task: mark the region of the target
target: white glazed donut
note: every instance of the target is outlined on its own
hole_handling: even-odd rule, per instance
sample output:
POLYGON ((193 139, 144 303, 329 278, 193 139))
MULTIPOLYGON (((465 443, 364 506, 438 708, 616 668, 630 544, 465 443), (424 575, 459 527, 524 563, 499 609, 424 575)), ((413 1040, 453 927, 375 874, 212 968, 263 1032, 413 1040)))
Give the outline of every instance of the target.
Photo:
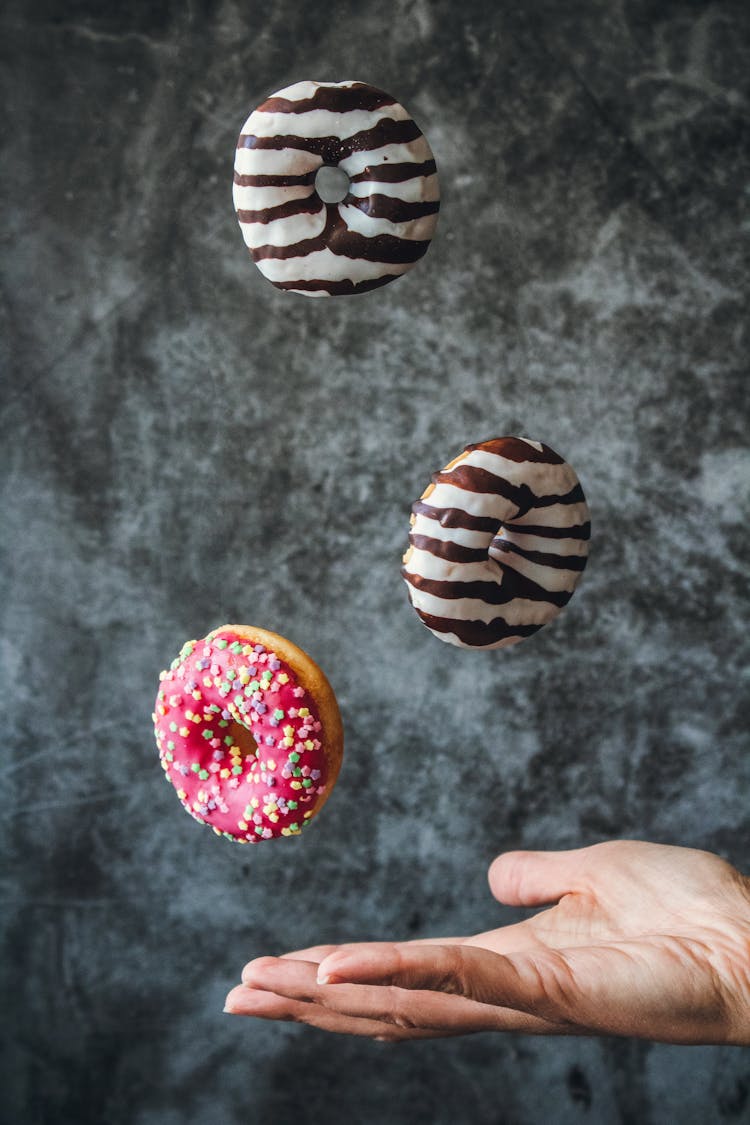
POLYGON ((352 294, 378 287, 408 271, 427 250, 436 225, 439 206, 439 187, 434 158, 426 139, 405 109, 386 93, 361 82, 323 83, 304 81, 275 93, 250 114, 240 134, 236 151, 233 198, 243 237, 260 271, 278 288, 315 296, 352 294), (349 192, 340 203, 324 203, 315 188, 316 173, 324 165, 340 167, 349 176, 349 192))
POLYGON ((570 598, 587 561, 591 514, 573 468, 543 443, 507 436, 469 446, 432 479, 432 483, 412 508, 412 529, 402 571, 412 604, 425 625, 440 639, 461 647, 491 649, 512 645, 529 636, 555 617, 570 598))

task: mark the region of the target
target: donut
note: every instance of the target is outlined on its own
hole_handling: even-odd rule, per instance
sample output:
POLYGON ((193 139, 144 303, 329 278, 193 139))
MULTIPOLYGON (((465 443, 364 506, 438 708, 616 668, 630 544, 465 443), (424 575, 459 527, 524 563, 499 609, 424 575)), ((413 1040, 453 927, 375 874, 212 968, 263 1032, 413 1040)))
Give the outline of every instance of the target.
POLYGON ((272 632, 250 626, 226 625, 209 633, 203 640, 188 640, 168 670, 162 672, 153 718, 162 769, 183 805, 194 819, 213 828, 216 834, 239 843, 252 843, 277 837, 299 835, 321 809, 335 784, 343 754, 343 731, 336 698, 327 678, 311 658, 292 642, 272 632))
POLYGON ((491 649, 513 645, 551 621, 568 602, 587 562, 590 516, 583 490, 572 467, 548 446, 525 438, 501 437, 470 445, 439 472, 412 508, 410 541, 402 570, 411 603, 422 621, 439 639, 464 648, 491 649))
POLYGON ((345 295, 372 290, 407 272, 427 251, 438 219, 439 189, 435 161, 426 139, 407 111, 391 95, 362 82, 325 83, 302 81, 276 92, 249 115, 238 138, 234 171, 233 199, 244 240, 260 270, 277 288, 312 296, 345 295), (314 186, 317 173, 323 165, 339 167, 349 176, 349 191, 340 203, 325 203, 314 186))

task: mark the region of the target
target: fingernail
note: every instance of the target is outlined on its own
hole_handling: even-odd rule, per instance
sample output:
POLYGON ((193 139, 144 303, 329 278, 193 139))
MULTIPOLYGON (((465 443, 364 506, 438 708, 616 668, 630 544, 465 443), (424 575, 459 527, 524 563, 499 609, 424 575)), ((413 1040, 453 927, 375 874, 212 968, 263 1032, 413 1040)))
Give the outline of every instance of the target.
POLYGON ((333 956, 325 959, 319 965, 317 975, 317 984, 322 985, 330 983, 339 983, 346 979, 344 970, 343 978, 341 971, 342 962, 340 957, 333 956), (332 967, 328 967, 326 962, 333 961, 332 967))
POLYGON ((340 984, 346 980, 346 962, 347 958, 340 953, 329 953, 318 966, 318 984, 340 984))
POLYGON ((266 957, 267 958, 256 958, 252 961, 246 964, 243 969, 241 975, 241 980, 243 984, 249 984, 254 974, 257 978, 258 970, 258 962, 262 960, 267 961, 271 959, 266 957))

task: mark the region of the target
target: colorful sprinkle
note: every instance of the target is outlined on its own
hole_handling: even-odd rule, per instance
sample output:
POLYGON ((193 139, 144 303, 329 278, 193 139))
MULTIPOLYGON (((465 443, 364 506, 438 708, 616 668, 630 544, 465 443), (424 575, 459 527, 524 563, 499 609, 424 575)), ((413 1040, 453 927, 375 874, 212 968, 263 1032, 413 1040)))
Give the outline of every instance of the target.
POLYGON ((246 645, 228 631, 210 641, 190 641, 160 679, 154 721, 165 779, 174 785, 180 801, 198 822, 207 823, 217 835, 243 843, 299 834, 314 814, 319 794, 324 793, 327 765, 320 740, 310 737, 321 730, 312 699, 297 681, 290 667, 262 645, 246 645), (236 740, 242 728, 251 733, 255 745, 243 751, 247 734, 236 740), (305 811, 302 820, 292 822, 300 803, 305 811), (276 758, 265 758, 266 748, 275 748, 276 758))

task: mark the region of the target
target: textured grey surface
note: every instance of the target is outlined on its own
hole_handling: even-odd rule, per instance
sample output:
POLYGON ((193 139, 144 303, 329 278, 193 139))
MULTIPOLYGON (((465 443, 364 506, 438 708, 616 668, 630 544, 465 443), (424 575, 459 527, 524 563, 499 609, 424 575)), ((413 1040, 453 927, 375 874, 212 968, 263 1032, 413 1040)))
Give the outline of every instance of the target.
POLYGON ((748 232, 748 20, 744 3, 647 0, 512 3, 179 3, 10 2, 2 21, 5 132, 2 647, 6 730, 3 779, 8 1044, 0 1114, 14 1125, 233 1125, 240 1122, 458 1123, 697 1123, 750 1119, 750 1067, 741 1051, 610 1041, 483 1037, 394 1048, 221 1015, 224 995, 249 957, 322 940, 469 932, 515 916, 489 899, 484 868, 500 849, 567 846, 623 835, 708 847, 750 870, 747 749, 741 705, 746 638, 749 495, 745 305, 748 232), (263 280, 245 252, 230 202, 233 142, 248 110, 266 94, 299 78, 366 80, 394 93, 423 125, 441 169, 444 205, 434 247, 409 276, 369 295, 325 302, 281 294, 263 280), (231 619, 284 631, 318 658, 336 687, 346 721, 348 754, 336 794, 306 838, 241 849, 194 825, 161 780, 149 720, 157 673, 184 640, 231 619), (438 643, 410 611, 398 572, 410 505, 433 472, 470 441, 515 432, 549 442, 575 465, 595 521, 590 565, 568 610, 537 636, 508 652, 469 654, 438 643))

